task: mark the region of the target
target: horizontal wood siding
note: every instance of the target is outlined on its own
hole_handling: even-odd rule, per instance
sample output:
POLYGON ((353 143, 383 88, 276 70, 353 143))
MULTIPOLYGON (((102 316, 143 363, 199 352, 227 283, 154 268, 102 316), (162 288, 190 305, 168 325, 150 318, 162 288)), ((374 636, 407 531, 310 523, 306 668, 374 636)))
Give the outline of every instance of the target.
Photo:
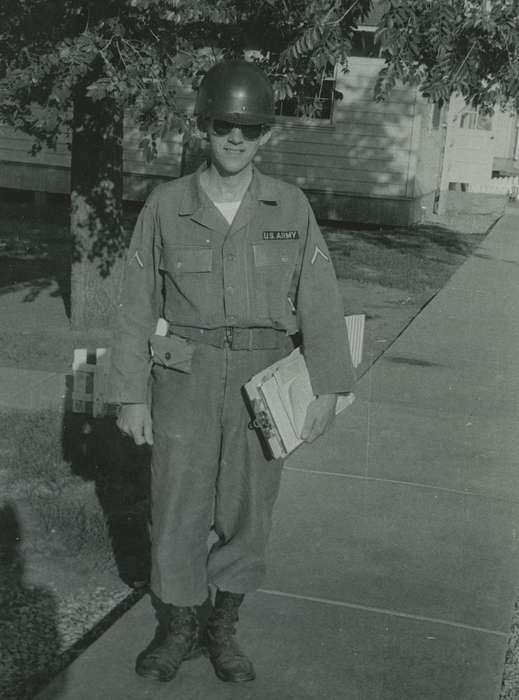
POLYGON ((5 125, 0 125, 0 162, 11 162, 40 165, 49 165, 67 168, 70 166, 70 153, 66 136, 61 137, 58 141, 56 149, 49 149, 44 147, 38 154, 32 155, 31 151, 33 143, 33 139, 29 136, 23 133, 5 125))
POLYGON ((157 157, 151 161, 147 160, 146 152, 142 145, 143 135, 136 126, 127 120, 125 124, 123 159, 124 173, 138 174, 155 175, 171 178, 179 177, 181 172, 183 134, 168 134, 165 138, 157 139, 157 157))
POLYGON ((47 165, 39 165, 14 162, 10 163, 6 162, 0 162, 0 187, 9 189, 30 190, 37 192, 60 193, 68 193, 70 190, 70 169, 66 167, 55 167, 47 165))
MULTIPOLYGON (((369 197, 404 198, 412 196, 416 162, 416 152, 419 147, 416 130, 415 91, 399 86, 385 103, 375 103, 372 96, 378 72, 384 63, 378 59, 350 58, 349 72, 337 71, 337 88, 344 97, 335 104, 333 123, 280 120, 275 126, 271 140, 258 155, 257 162, 264 172, 295 183, 304 189, 312 191, 369 197)), ((157 142, 158 157, 149 163, 141 144, 143 136, 135 125, 126 122, 124 139, 124 171, 133 196, 141 191, 137 184, 139 176, 147 183, 181 176, 183 161, 183 138, 181 134, 171 134, 157 142)), ((53 170, 70 167, 70 157, 65 138, 61 140, 56 151, 45 150, 35 157, 30 155, 31 138, 3 126, 0 131, 0 161, 7 163, 48 165, 53 170)), ((184 105, 193 101, 191 96, 183 95, 184 105)), ((148 188, 147 184, 142 187, 143 197, 148 188)))
POLYGON ((338 194, 352 194, 376 197, 409 197, 410 166, 418 145, 415 131, 415 91, 399 87, 393 92, 389 100, 383 103, 373 102, 373 91, 377 75, 384 62, 377 59, 350 58, 350 73, 339 71, 337 77, 337 88, 344 97, 334 105, 333 125, 313 122, 305 124, 298 120, 279 121, 270 141, 257 157, 258 164, 265 172, 293 182, 304 189, 315 191, 333 191, 338 194))
MULTIPOLYGON (((45 190, 45 169, 48 169, 49 183, 49 191, 55 191, 56 183, 69 182, 69 177, 56 179, 55 171, 60 169, 69 170, 71 157, 66 134, 60 138, 55 149, 44 148, 35 155, 31 153, 33 142, 32 137, 5 125, 0 125, 0 165, 2 186, 9 186, 9 173, 18 172, 17 186, 26 189, 45 190), (32 179, 30 173, 30 165, 36 167, 32 179), (23 165, 29 168, 19 168, 23 165), (9 166, 16 165, 16 169, 9 166), (36 172, 38 168, 44 170, 36 172)), ((151 162, 147 162, 144 150, 141 146, 143 136, 135 126, 127 123, 124 138, 123 163, 126 174, 141 174, 153 177, 171 178, 180 176, 182 152, 182 135, 174 134, 158 141, 158 157, 151 162)))

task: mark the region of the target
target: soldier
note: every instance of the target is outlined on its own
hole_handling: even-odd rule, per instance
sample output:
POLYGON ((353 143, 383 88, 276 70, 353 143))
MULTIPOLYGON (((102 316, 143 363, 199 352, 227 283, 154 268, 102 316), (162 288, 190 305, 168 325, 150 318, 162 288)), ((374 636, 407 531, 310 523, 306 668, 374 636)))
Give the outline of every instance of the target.
POLYGON ((309 407, 302 436, 309 443, 326 431, 334 420, 337 394, 352 392, 354 378, 346 335, 343 308, 329 254, 308 202, 300 189, 264 175, 252 164, 258 149, 269 141, 274 115, 273 91, 265 74, 254 63, 231 61, 215 64, 202 80, 194 110, 209 145, 210 161, 191 175, 158 186, 149 197, 139 217, 129 249, 121 296, 113 368, 117 399, 122 404, 117 427, 138 444, 152 444, 151 528, 152 546, 151 593, 159 623, 154 640, 137 658, 136 673, 161 681, 171 681, 183 660, 197 656, 204 647, 220 680, 235 682, 254 680, 254 667, 235 640, 235 627, 244 595, 259 588, 265 573, 265 551, 282 468, 281 460, 266 459, 256 432, 249 428, 250 419, 242 395, 242 387, 252 376, 293 349, 291 337, 300 332, 315 399, 309 407), (200 609, 214 588, 214 603, 203 634, 200 630, 200 609), (168 322, 168 335, 160 338, 153 334, 159 316, 168 322), (147 406, 151 340, 151 409, 147 406), (209 532, 215 541, 208 552, 209 532))

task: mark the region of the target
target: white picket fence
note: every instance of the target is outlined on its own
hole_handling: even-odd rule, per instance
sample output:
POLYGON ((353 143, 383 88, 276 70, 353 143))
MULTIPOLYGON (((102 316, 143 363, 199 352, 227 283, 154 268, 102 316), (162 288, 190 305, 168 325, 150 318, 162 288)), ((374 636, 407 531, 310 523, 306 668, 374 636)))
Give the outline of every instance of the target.
POLYGON ((510 200, 519 200, 519 176, 512 176, 510 177, 501 177, 478 181, 470 181, 469 188, 469 192, 492 194, 507 195, 510 200))

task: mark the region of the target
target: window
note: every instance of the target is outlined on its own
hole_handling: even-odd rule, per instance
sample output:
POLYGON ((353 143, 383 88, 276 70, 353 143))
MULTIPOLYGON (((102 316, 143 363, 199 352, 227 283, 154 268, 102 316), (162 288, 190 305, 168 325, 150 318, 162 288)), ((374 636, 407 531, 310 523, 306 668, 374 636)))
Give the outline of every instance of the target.
POLYGON ((443 107, 440 103, 436 102, 433 105, 431 112, 431 130, 438 130, 442 121, 444 117, 443 111, 443 107))
POLYGON ((467 107, 461 113, 459 125, 461 129, 474 129, 490 131, 492 130, 492 116, 484 113, 479 110, 479 108, 467 107))
POLYGON ((380 45, 375 40, 375 27, 362 27, 353 32, 350 56, 355 57, 363 57, 378 58, 380 55, 380 45))
POLYGON ((334 100, 342 98, 342 94, 335 90, 334 68, 330 64, 322 73, 320 79, 315 80, 300 75, 294 95, 277 101, 275 107, 276 116, 289 117, 326 121, 330 122, 332 118, 334 100))

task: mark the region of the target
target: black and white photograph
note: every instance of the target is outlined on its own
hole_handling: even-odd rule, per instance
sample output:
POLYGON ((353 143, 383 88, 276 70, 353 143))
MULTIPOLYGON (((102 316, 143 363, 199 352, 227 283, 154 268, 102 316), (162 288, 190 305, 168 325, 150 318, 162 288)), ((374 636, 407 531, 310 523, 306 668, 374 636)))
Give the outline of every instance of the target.
POLYGON ((0 700, 519 700, 519 0, 0 0, 0 700))

